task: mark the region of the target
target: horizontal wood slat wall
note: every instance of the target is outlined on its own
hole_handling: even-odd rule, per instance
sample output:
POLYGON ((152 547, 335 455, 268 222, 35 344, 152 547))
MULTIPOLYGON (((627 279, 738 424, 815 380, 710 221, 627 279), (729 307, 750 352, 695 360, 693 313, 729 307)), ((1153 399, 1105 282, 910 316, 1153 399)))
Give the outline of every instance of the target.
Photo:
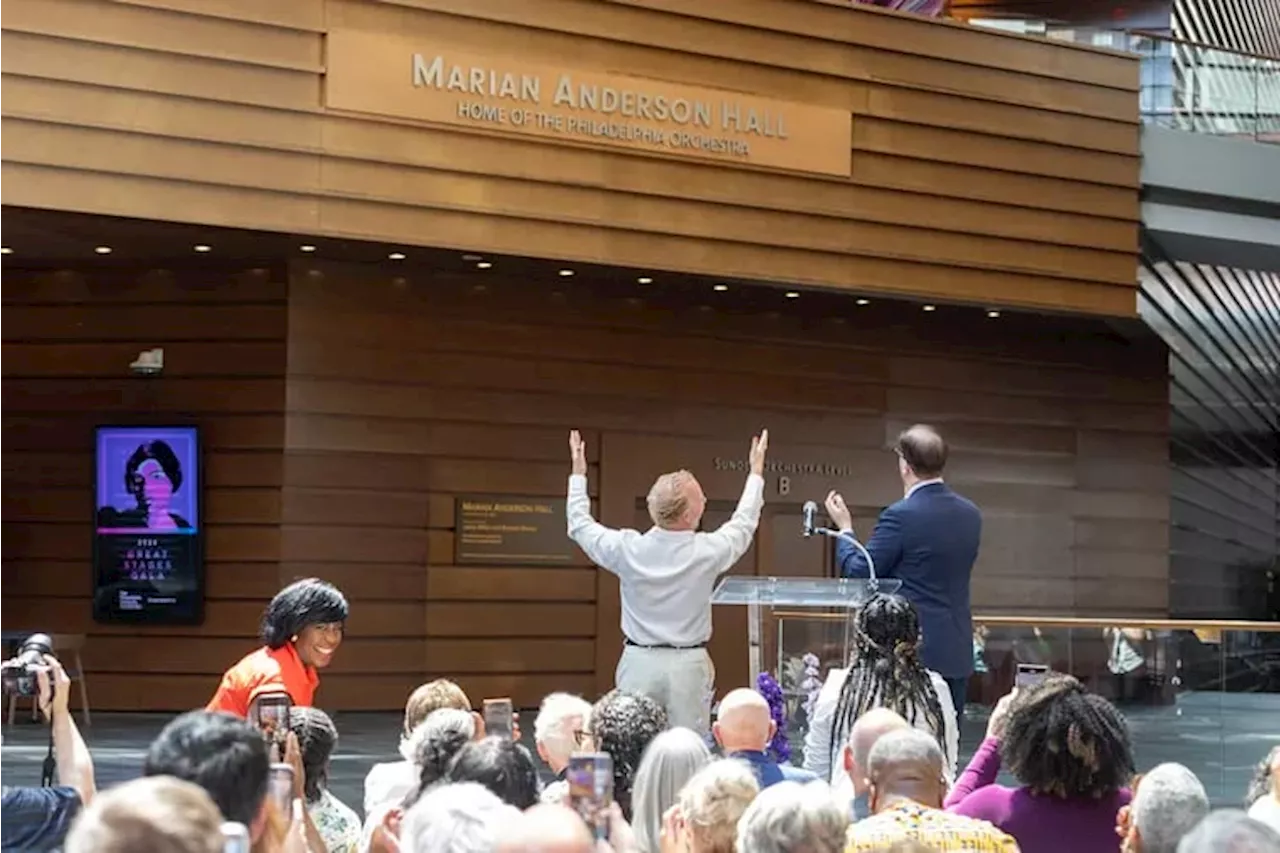
MULTIPOLYGON (((252 271, 204 269, 134 271, 103 266, 92 272, 26 272, 6 264, 4 293, 3 394, 3 622, 5 629, 90 634, 84 657, 95 710, 175 710, 202 705, 212 694, 219 672, 254 645, 264 604, 280 587, 279 569, 287 308, 284 266, 252 271), (207 619, 200 627, 166 628, 97 625, 91 618, 93 483, 93 428, 101 423, 194 423, 202 429, 206 539, 207 619), (163 346, 166 372, 159 379, 124 378, 140 350, 163 346)), ((388 621, 366 612, 367 630, 375 632, 388 621)))
POLYGON ((888 291, 945 299, 1133 316, 1138 219, 1138 65, 1134 58, 869 9, 795 0, 692 4, 670 0, 545 0, 536 5, 490 0, 293 0, 261 4, 237 0, 11 0, 4 19, 4 203, 318 235, 345 236, 845 288, 888 291), (626 73, 850 111, 853 125, 850 179, 819 177, 325 111, 322 105, 325 34, 332 27, 391 33, 525 63, 626 73))
MULTIPOLYGON (((1104 331, 1047 334, 1049 320, 924 315, 905 323, 874 313, 834 318, 798 299, 789 313, 704 311, 696 294, 612 293, 587 280, 550 283, 473 273, 386 272, 319 262, 297 264, 291 279, 282 574, 319 574, 343 585, 360 610, 392 601, 414 630, 376 666, 342 660, 325 679, 324 702, 395 708, 415 681, 434 674, 456 677, 472 696, 509 694, 529 705, 554 685, 599 687, 611 679, 617 630, 617 586, 584 562, 565 568, 454 565, 454 498, 465 493, 561 497, 566 479, 565 430, 585 430, 593 497, 626 466, 658 474, 661 459, 625 460, 608 454, 613 442, 658 441, 679 448, 714 500, 736 498, 740 476, 709 473, 708 441, 742 453, 750 430, 768 425, 777 459, 831 459, 849 467, 847 477, 804 482, 814 493, 838 486, 859 506, 878 507, 894 500, 896 472, 885 448, 889 437, 916 419, 939 423, 954 447, 949 479, 985 509, 986 535, 974 587, 975 608, 987 612, 1164 614, 1168 541, 1167 404, 1163 349, 1156 343, 1122 344, 1104 331)), ((638 492, 624 494, 603 520, 630 526, 638 492)), ((814 574, 820 565, 785 566, 786 573, 814 574)), ((349 645, 368 643, 353 630, 349 645)))

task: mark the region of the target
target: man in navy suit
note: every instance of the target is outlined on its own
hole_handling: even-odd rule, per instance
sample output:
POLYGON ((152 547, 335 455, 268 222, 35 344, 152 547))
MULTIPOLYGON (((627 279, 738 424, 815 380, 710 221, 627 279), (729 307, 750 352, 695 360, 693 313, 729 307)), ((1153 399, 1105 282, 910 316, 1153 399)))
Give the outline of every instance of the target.
POLYGON ((749 764, 762 789, 783 781, 794 781, 804 783, 817 780, 816 776, 808 771, 785 764, 780 764, 767 754, 767 749, 776 732, 776 724, 772 718, 768 703, 759 692, 741 687, 730 692, 721 701, 712 732, 725 757, 739 759, 749 764))
MULTIPOLYGON (((901 579, 901 594, 914 604, 919 614, 923 638, 922 663, 940 675, 947 681, 958 717, 962 715, 968 679, 973 669, 973 646, 970 601, 970 577, 979 550, 982 522, 980 510, 970 501, 951 490, 942 479, 947 457, 947 445, 935 429, 918 424, 901 433, 895 445, 900 476, 905 490, 905 498, 884 509, 866 547, 873 559, 877 576, 901 579)), ((868 577, 867 560, 844 538, 837 540, 836 560, 843 577, 868 577)), ((841 495, 832 491, 825 503, 833 524, 843 532, 852 530, 852 517, 841 495)))

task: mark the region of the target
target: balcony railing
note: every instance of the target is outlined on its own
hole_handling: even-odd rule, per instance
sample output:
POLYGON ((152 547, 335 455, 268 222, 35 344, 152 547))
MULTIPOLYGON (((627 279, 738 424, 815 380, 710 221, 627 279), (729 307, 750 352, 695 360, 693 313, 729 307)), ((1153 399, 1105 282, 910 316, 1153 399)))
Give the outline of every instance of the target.
MULTIPOLYGON (((1044 616, 973 615, 975 675, 970 681, 961 752, 967 757, 981 740, 989 711, 1015 684, 1019 664, 1036 664, 1076 676, 1089 689, 1115 702, 1130 723, 1138 767, 1144 771, 1164 761, 1182 762, 1198 775, 1216 806, 1240 806, 1254 766, 1274 744, 1280 717, 1280 622, 1205 621, 1122 618, 1097 619, 1044 616)), ((798 758, 807 725, 802 708, 804 700, 805 654, 817 658, 822 679, 832 666, 846 666, 847 613, 773 610, 778 627, 768 652, 776 655, 779 678, 786 696, 793 697, 789 730, 798 758)))
POLYGON ((1200 133, 1248 138, 1263 142, 1280 143, 1280 60, 1181 40, 1154 33, 1066 26, 1041 21, 972 19, 971 24, 1132 53, 1141 57, 1140 113, 1143 123, 1200 133))

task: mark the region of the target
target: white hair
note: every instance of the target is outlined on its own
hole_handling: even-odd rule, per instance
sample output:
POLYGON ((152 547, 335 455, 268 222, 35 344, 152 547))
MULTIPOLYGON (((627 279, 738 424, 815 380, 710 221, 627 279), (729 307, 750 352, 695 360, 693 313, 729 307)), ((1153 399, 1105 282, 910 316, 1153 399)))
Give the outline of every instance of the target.
POLYGON ((1194 773, 1184 766, 1176 763, 1163 763, 1143 776, 1133 799, 1130 811, 1132 823, 1141 839, 1142 850, 1146 853, 1176 853, 1180 841, 1209 813, 1210 805, 1205 789, 1194 773))
POLYGON ((946 767, 946 760, 936 739, 926 732, 912 728, 890 731, 876 740, 867 757, 866 775, 874 780, 884 768, 902 763, 909 763, 925 765, 936 769, 941 779, 946 767))
MULTIPOLYGON (((1249 818, 1243 810, 1225 809, 1210 813, 1199 825, 1181 840, 1177 848, 1177 853, 1277 853, 1280 849, 1280 834, 1262 822, 1249 818)), ((1139 791, 1145 784, 1145 780, 1139 785, 1139 791)))
POLYGON ((578 696, 561 692, 550 694, 544 698, 534 724, 534 740, 554 757, 565 762, 578 748, 574 727, 585 732, 592 704, 578 696))
POLYGON ((485 787, 477 783, 454 783, 440 785, 426 792, 403 818, 399 840, 401 853, 492 853, 502 826, 520 817, 520 810, 505 803, 485 787))
POLYGON ((705 851, 733 850, 736 828, 743 813, 760 792, 759 783, 750 765, 741 759, 719 759, 711 762, 696 773, 680 791, 679 800, 681 815, 692 831, 695 841, 695 849, 705 851))
POLYGON ((657 735, 646 748, 636 772, 632 789, 632 827, 640 850, 658 850, 664 813, 676 803, 681 790, 692 776, 711 761, 710 750, 701 736, 688 728, 672 728, 657 735))
POLYGON ((738 824, 736 850, 740 853, 791 853, 796 850, 805 853, 841 853, 845 846, 849 818, 845 810, 838 805, 826 783, 816 782, 803 785, 788 781, 772 785, 761 792, 743 814, 738 824))

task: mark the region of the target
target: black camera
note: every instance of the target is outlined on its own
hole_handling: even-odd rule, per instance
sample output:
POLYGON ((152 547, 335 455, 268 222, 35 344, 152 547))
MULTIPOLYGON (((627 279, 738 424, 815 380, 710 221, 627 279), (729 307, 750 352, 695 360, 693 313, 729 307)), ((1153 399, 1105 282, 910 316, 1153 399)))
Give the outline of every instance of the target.
POLYGON ((24 697, 35 697, 38 692, 37 669, 47 667, 43 656, 52 655, 53 643, 49 635, 38 633, 30 636, 22 643, 16 656, 0 665, 0 681, 5 692, 24 697))

